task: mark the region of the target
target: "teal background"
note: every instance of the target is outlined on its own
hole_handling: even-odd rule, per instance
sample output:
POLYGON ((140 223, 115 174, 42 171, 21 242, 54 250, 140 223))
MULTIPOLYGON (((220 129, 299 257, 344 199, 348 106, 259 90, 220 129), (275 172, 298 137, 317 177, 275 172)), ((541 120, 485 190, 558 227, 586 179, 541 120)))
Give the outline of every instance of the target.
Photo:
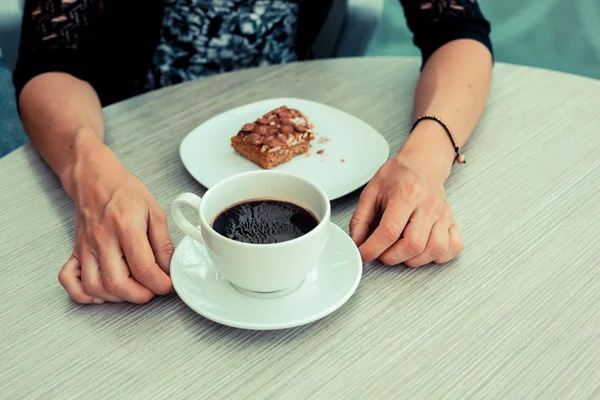
MULTIPOLYGON (((600 79, 600 0, 479 0, 480 6, 492 25, 492 39, 497 61, 534 66, 600 79)), ((383 15, 367 52, 367 56, 418 55, 418 50, 413 46, 411 35, 406 26, 404 16, 398 0, 386 0, 383 15)), ((9 70, 0 64, 0 157, 27 142, 17 115, 9 70)))
MULTIPOLYGON (((492 40, 497 61, 541 67, 600 79, 600 0, 479 0, 480 7, 492 26, 492 40)), ((403 13, 398 0, 384 0, 385 4, 383 18, 376 31, 367 54, 371 56, 394 55, 415 55, 419 54, 412 44, 410 33, 406 27, 403 13)))

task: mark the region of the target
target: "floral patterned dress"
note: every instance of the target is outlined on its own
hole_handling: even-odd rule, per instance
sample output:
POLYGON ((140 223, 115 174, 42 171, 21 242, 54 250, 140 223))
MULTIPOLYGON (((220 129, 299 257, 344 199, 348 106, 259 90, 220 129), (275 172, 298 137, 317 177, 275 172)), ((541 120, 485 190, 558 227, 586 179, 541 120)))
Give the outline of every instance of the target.
MULTIPOLYGON (((26 83, 35 76, 45 72, 64 72, 91 83, 104 106, 148 91, 189 80, 244 68, 286 63, 305 58, 329 13, 334 0, 26 0, 19 57, 13 78, 17 98, 26 83)), ((452 40, 466 38, 479 41, 491 50, 489 22, 483 16, 476 0, 399 0, 404 9, 408 25, 414 35, 414 43, 421 51, 424 63, 437 48, 452 40)))
POLYGON ((295 46, 298 18, 298 3, 282 0, 218 0, 214 1, 198 0, 166 0, 160 40, 148 73, 147 89, 166 86, 188 80, 242 68, 288 63, 297 59, 295 46))

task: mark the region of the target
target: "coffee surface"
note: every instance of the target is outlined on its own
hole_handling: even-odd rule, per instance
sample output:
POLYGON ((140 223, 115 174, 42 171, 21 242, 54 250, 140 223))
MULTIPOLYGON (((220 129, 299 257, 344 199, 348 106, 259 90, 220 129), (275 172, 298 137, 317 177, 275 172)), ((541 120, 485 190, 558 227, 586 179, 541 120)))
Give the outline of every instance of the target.
POLYGON ((266 200, 252 200, 237 204, 221 212, 213 222, 213 229, 223 236, 237 241, 254 244, 265 244, 285 242, 299 237, 309 232, 318 225, 318 220, 311 212, 298 205, 285 201, 264 199, 266 200))

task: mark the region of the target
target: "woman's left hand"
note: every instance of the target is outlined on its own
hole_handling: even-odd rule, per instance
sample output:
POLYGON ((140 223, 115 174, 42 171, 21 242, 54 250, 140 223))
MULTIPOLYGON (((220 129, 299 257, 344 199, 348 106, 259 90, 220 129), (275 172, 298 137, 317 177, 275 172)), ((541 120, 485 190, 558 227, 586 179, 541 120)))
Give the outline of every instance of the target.
POLYGON ((409 267, 418 267, 432 262, 445 263, 455 258, 463 249, 463 242, 445 195, 444 184, 448 172, 439 173, 440 169, 421 155, 401 153, 385 163, 362 192, 357 208, 350 222, 351 236, 359 248, 364 263, 377 259, 387 265, 396 265, 402 263, 409 267))

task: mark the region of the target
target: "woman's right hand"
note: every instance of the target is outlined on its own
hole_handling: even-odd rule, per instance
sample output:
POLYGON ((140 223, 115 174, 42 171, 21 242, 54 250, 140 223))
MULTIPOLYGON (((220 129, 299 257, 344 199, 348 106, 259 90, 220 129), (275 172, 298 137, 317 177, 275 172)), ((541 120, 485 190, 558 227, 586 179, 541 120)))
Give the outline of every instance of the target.
POLYGON ((59 273, 59 281, 72 298, 78 303, 129 302, 141 304, 150 301, 155 295, 169 294, 173 289, 169 273, 169 265, 173 250, 165 214, 151 194, 141 181, 123 167, 115 155, 103 144, 91 150, 81 152, 72 166, 61 177, 65 189, 74 201, 76 209, 75 232, 75 246, 72 254, 59 273))

